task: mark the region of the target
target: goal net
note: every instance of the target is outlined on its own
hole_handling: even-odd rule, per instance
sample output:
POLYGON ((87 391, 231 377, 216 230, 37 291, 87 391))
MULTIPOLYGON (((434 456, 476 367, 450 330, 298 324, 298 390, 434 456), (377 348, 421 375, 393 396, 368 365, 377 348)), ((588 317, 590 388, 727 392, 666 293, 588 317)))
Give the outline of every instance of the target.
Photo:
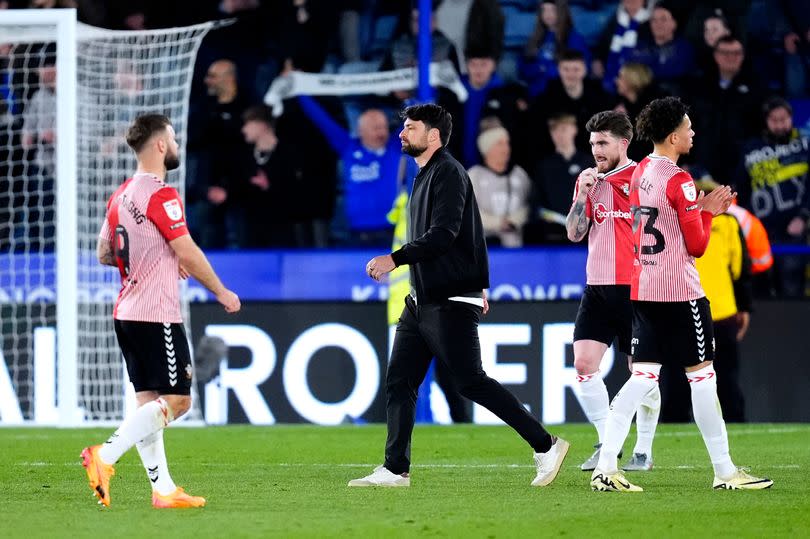
POLYGON ((0 352, 0 424, 27 422, 67 425, 121 420, 132 400, 125 397, 127 379, 112 325, 112 307, 120 285, 117 270, 99 265, 95 255, 97 236, 110 194, 135 170, 135 160, 123 137, 129 124, 138 114, 158 112, 171 117, 181 149, 181 167, 168 175, 167 182, 184 192, 184 158, 189 95, 197 48, 212 24, 153 31, 110 31, 76 24, 74 10, 8 10, 0 19, 0 284, 0 352))

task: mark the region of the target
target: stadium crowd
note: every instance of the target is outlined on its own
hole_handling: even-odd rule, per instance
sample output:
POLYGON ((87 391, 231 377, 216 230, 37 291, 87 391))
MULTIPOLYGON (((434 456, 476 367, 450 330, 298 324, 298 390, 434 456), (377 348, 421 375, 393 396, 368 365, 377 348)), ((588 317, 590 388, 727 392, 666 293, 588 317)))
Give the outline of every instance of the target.
MULTIPOLYGON (((511 247, 567 242, 564 225, 577 175, 593 163, 584 124, 596 112, 608 109, 625 111, 632 119, 655 97, 678 95, 691 106, 696 146, 682 164, 707 185, 729 184, 739 192, 739 205, 759 218, 772 244, 807 246, 810 209, 808 138, 793 125, 794 110, 810 101, 810 13, 804 0, 433 0, 431 60, 452 62, 468 95, 463 102, 451 91, 437 87, 435 99, 453 113, 454 127, 449 149, 471 171, 489 244, 511 247)), ((413 163, 399 154, 399 110, 416 100, 413 91, 340 97, 289 96, 280 115, 262 101, 272 82, 293 72, 345 74, 378 72, 416 65, 418 17, 412 0, 224 0, 220 1, 0 0, 0 8, 77 7, 80 20, 99 27, 134 30, 188 25, 213 19, 235 19, 232 24, 210 31, 199 51, 192 91, 186 151, 186 203, 192 232, 205 249, 390 246, 394 228, 386 216, 415 173, 413 163)), ((15 135, 33 166, 46 171, 53 165, 53 125, 42 121, 53 95, 54 63, 45 59, 28 95, 16 95, 8 75, 15 48, 0 44, 0 147, 14 146, 7 138, 15 135), (20 136, 12 134, 11 125, 19 125, 20 136)), ((762 295, 806 297, 806 256, 778 256, 773 279, 763 278, 762 295)), ((629 155, 638 161, 651 150, 651 144, 633 140, 629 155)))

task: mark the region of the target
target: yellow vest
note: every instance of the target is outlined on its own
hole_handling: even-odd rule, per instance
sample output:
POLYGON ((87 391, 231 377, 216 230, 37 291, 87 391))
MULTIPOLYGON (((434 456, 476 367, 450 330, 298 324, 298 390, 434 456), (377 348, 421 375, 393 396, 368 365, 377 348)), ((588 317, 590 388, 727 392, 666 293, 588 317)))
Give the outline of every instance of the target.
POLYGON ((740 276, 743 258, 739 224, 735 217, 727 213, 714 217, 712 221, 710 241, 703 256, 695 260, 702 286, 710 303, 711 312, 713 320, 720 320, 731 317, 737 313, 737 308, 734 291, 733 284, 740 276))
MULTIPOLYGON (((403 265, 394 269, 389 275, 389 294, 387 304, 388 325, 396 325, 404 307, 404 297, 410 293, 409 270, 407 265, 403 265)), ((407 240, 407 232, 408 212, 407 208, 408 198, 408 193, 403 190, 395 200, 393 207, 387 216, 389 222, 395 225, 392 252, 398 250, 407 240)))

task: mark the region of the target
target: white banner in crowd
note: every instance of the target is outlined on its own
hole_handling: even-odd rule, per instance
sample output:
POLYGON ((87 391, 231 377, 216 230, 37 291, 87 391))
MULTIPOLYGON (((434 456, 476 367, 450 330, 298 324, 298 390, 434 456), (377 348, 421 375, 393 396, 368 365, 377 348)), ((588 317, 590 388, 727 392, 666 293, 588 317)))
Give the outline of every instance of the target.
MULTIPOLYGON (((338 96, 372 94, 383 95, 396 91, 415 89, 418 83, 417 70, 413 67, 389 71, 354 74, 330 74, 308 73, 295 71, 288 75, 277 77, 264 97, 264 102, 273 108, 274 117, 283 114, 283 100, 298 95, 327 95, 338 96)), ((430 86, 442 86, 453 92, 461 102, 466 101, 468 94, 455 69, 450 61, 430 63, 430 86)))

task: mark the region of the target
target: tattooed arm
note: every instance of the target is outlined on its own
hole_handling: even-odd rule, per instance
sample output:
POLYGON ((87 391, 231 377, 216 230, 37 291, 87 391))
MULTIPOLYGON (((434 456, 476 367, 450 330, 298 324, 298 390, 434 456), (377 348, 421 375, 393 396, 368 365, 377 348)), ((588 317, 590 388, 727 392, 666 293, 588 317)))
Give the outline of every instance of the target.
POLYGON ((100 263, 104 265, 113 266, 117 266, 117 262, 111 247, 110 243, 103 238, 99 237, 97 244, 97 256, 100 263))
POLYGON ((577 242, 581 241, 587 233, 590 224, 590 220, 586 214, 586 203, 588 192, 594 184, 596 180, 596 169, 591 168, 583 171, 578 178, 578 182, 575 201, 566 219, 566 223, 567 235, 570 241, 577 242))
POLYGON ((572 207, 566 219, 566 223, 567 235, 570 241, 577 242, 581 241, 585 236, 589 228, 590 220, 586 215, 586 205, 584 201, 577 200, 572 207))

